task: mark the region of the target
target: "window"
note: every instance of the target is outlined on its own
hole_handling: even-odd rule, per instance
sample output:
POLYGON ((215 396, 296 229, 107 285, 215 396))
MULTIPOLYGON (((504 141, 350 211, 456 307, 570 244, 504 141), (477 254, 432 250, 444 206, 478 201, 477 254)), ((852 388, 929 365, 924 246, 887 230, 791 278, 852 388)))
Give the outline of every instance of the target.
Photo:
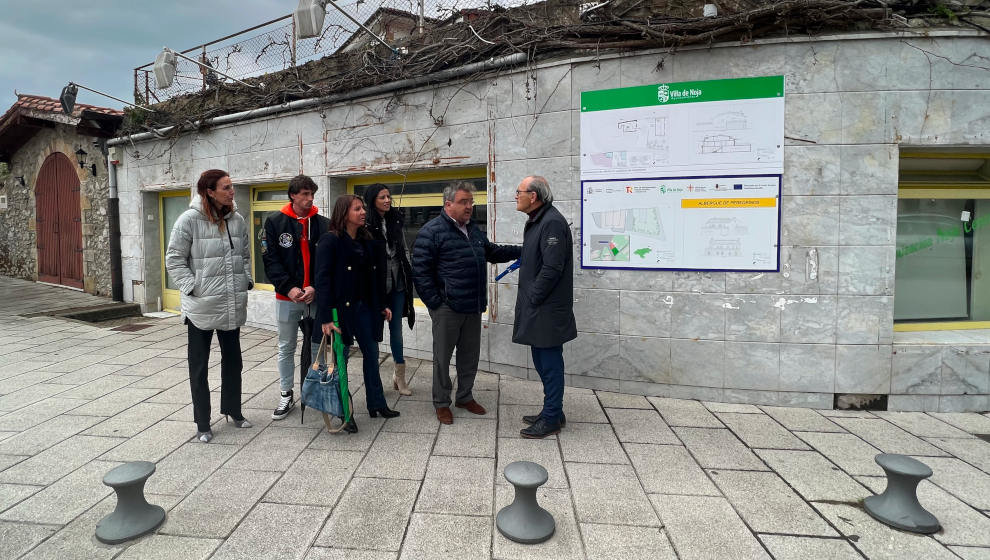
POLYGON ((990 154, 954 150, 950 152, 906 152, 901 155, 898 200, 894 311, 895 331, 990 328, 990 154))
MULTIPOLYGON (((404 235, 407 248, 410 252, 420 228, 427 222, 440 214, 443 207, 442 191, 446 185, 452 181, 459 180, 471 182, 475 186, 473 222, 483 231, 487 231, 487 188, 486 171, 483 167, 416 173, 403 176, 394 174, 358 177, 347 181, 348 192, 362 196, 370 184, 379 183, 387 185, 393 197, 393 205, 402 212, 405 218, 404 235)), ((422 305, 417 297, 416 304, 422 305)))
POLYGON ((252 188, 250 213, 252 238, 252 271, 256 289, 274 291, 273 287, 265 272, 261 249, 261 241, 264 231, 264 224, 268 216, 279 213, 284 206, 289 200, 287 192, 288 183, 256 186, 252 188))

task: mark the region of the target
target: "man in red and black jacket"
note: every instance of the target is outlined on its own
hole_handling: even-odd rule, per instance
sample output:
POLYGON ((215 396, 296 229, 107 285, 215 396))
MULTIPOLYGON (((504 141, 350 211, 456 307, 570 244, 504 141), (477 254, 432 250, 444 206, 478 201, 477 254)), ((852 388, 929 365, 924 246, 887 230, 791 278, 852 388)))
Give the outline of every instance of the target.
POLYGON ((288 190, 289 201, 278 214, 269 216, 264 225, 264 236, 262 240, 262 254, 266 275, 276 290, 276 317, 278 325, 278 370, 280 378, 280 402, 271 417, 276 420, 285 418, 295 403, 293 392, 294 353, 299 329, 303 331, 303 344, 300 359, 302 378, 314 359, 318 347, 310 342, 315 310, 312 305, 315 297, 314 281, 316 246, 320 236, 329 230, 330 220, 318 214, 318 208, 312 204, 318 187, 309 176, 299 175, 289 181, 288 190))

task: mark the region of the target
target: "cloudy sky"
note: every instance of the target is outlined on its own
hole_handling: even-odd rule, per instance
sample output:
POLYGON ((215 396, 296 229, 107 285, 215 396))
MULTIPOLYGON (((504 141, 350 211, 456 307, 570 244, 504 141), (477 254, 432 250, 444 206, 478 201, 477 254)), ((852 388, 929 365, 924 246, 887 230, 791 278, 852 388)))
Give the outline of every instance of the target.
MULTIPOLYGON (((15 91, 57 98, 62 89, 70 80, 129 101, 133 100, 133 69, 153 60, 164 45, 180 51, 293 12, 298 0, 95 0, 88 2, 61 0, 0 0, 0 115, 16 100, 15 91)), ((82 103, 121 108, 120 103, 80 89, 78 99, 82 103)))

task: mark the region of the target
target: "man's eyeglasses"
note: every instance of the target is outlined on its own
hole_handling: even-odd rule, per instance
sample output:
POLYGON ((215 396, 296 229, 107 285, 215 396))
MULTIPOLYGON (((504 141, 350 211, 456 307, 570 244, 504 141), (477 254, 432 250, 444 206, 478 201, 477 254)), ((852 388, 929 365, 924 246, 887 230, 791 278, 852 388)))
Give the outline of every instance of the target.
POLYGON ((515 191, 516 195, 525 194, 531 194, 535 192, 533 191, 527 191, 521 190, 517 190, 515 191))

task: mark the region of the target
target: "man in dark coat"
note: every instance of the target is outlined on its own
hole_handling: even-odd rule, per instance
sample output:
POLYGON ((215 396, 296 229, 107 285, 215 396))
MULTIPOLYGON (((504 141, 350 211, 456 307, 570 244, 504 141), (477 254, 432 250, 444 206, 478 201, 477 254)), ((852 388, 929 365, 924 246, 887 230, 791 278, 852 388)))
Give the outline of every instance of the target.
POLYGON ((312 305, 315 295, 314 281, 316 248, 320 236, 329 230, 330 220, 318 214, 318 208, 312 203, 318 187, 309 176, 299 175, 290 180, 288 187, 289 202, 276 214, 270 216, 265 220, 262 242, 262 256, 266 274, 276 293, 276 317, 278 325, 278 368, 280 379, 280 402, 271 416, 275 421, 285 418, 294 405, 293 385, 294 355, 299 329, 304 333, 300 362, 302 380, 318 349, 311 341, 314 312, 312 305))
POLYGON ((481 335, 481 315, 487 306, 487 262, 505 262, 519 258, 520 246, 497 245, 489 241, 484 233, 471 222, 474 186, 466 182, 456 182, 446 187, 443 193, 444 207, 440 215, 426 223, 420 230, 413 247, 413 280, 419 296, 428 309, 432 320, 433 344, 433 400, 438 420, 446 425, 454 422, 450 408, 452 385, 449 373, 449 366, 453 351, 457 350, 457 388, 455 406, 483 416, 485 408, 474 400, 472 390, 479 360, 481 335))
POLYGON ((539 176, 530 176, 523 179, 515 191, 517 209, 529 215, 525 227, 512 342, 530 345, 534 365, 544 385, 544 404, 541 414, 523 417, 523 421, 531 426, 520 431, 521 436, 527 438, 541 438, 558 433, 565 422, 562 406, 564 387, 563 344, 577 337, 576 323, 573 311, 573 263, 572 236, 567 221, 552 204, 553 197, 546 179, 539 176))

